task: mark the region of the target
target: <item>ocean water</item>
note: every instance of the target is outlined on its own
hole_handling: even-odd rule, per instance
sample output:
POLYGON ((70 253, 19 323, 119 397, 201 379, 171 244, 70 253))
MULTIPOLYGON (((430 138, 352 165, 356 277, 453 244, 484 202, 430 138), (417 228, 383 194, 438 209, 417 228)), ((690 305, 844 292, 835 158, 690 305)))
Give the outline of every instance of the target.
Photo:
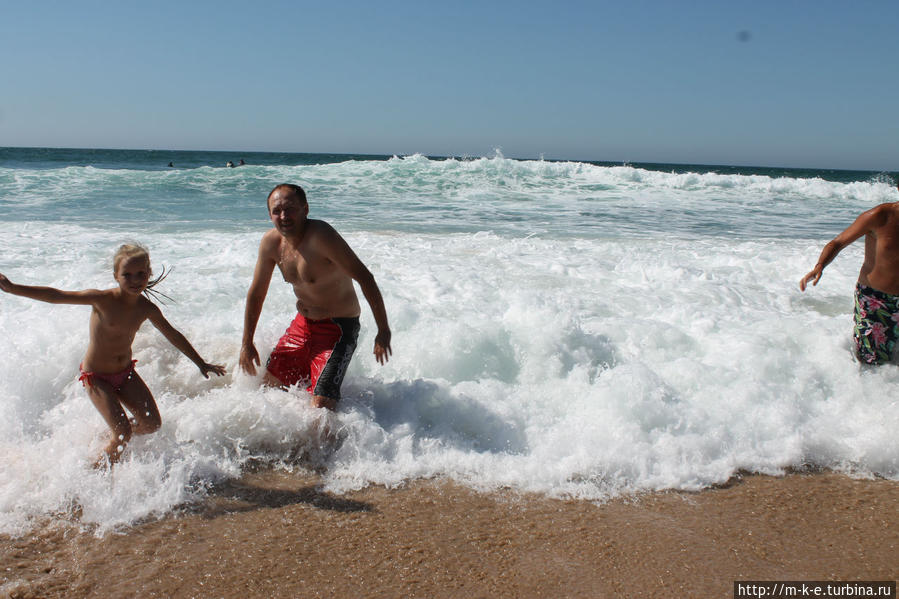
MULTIPOLYGON (((828 267, 819 285, 802 294, 797 282, 813 266, 823 245, 866 209, 898 198, 893 173, 512 160, 503 157, 451 158, 77 150, 0 149, 0 271, 15 282, 73 289, 113 287, 111 257, 122 242, 138 241, 150 248, 154 269, 173 268, 160 289, 176 301, 162 309, 208 361, 226 364, 228 376, 207 380, 147 323, 133 344, 139 372, 155 395, 164 421, 160 432, 133 440, 121 464, 109 473, 90 469, 108 431, 75 378, 87 343, 89 308, 48 304, 0 294, 0 336, 6 349, 0 362, 0 534, 22 534, 49 517, 73 518, 102 533, 164 515, 202 498, 213 485, 257 466, 322 472, 327 490, 338 493, 372 484, 395 486, 416 478, 442 476, 479 490, 505 489, 597 501, 652 489, 705 489, 744 471, 777 474, 793 469, 829 468, 865 477, 899 478, 899 368, 861 368, 851 354, 851 294, 862 256, 861 243, 848 248, 828 267), (264 197, 279 182, 301 183, 308 192, 311 216, 333 223, 375 275, 385 299, 393 335, 394 357, 383 367, 371 356, 375 324, 364 300, 360 341, 335 414, 309 408, 304 390, 267 390, 237 369, 244 303, 260 237, 269 228, 264 197), (249 164, 230 170, 222 165, 242 158, 249 164)), ((291 289, 275 276, 255 336, 263 361, 294 314, 291 289)))

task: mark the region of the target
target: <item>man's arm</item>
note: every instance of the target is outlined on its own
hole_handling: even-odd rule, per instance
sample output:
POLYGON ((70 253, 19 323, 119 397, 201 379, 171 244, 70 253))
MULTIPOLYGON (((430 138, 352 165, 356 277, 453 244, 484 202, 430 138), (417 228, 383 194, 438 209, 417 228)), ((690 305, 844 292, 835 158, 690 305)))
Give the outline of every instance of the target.
POLYGON ((375 340, 373 353, 380 364, 387 362, 392 352, 391 345, 391 333, 382 296, 374 277, 363 264, 364 273, 351 275, 358 283, 372 311, 378 330, 375 340))
POLYGON ((885 205, 883 204, 863 213, 846 229, 825 245, 814 268, 800 280, 799 286, 801 291, 805 291, 807 285, 810 280, 813 286, 817 284, 821 277, 824 269, 838 254, 841 250, 879 226, 883 225, 887 216, 885 205))
POLYGON ((260 358, 254 344, 254 335, 270 283, 273 271, 277 261, 277 254, 279 239, 277 231, 271 230, 263 236, 260 246, 256 265, 252 281, 247 296, 245 309, 243 333, 239 361, 240 367, 250 375, 256 376, 256 366, 260 365, 260 358))
POLYGON ((328 257, 358 283, 369 305, 378 328, 374 344, 374 355, 379 363, 384 364, 392 353, 391 342, 391 334, 386 311, 381 293, 373 275, 353 251, 342 237, 330 225, 326 225, 322 232, 322 249, 328 257))

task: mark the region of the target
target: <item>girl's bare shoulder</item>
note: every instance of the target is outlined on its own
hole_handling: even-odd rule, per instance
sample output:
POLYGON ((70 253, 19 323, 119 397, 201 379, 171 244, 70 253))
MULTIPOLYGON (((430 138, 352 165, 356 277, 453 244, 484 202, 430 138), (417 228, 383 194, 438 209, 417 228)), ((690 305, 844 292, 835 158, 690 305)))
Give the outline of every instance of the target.
POLYGON ((115 289, 86 289, 78 291, 70 292, 72 295, 80 297, 87 303, 91 303, 95 304, 100 303, 104 303, 112 299, 115 293, 115 289))
POLYGON ((92 290, 97 292, 95 306, 102 311, 116 311, 123 312, 131 310, 145 317, 149 316, 160 309, 155 304, 143 295, 138 296, 136 302, 132 303, 126 299, 114 289, 106 290, 92 290))
POLYGON ((141 295, 138 300, 138 305, 140 310, 148 316, 154 314, 161 313, 161 310, 159 306, 144 295, 141 295))

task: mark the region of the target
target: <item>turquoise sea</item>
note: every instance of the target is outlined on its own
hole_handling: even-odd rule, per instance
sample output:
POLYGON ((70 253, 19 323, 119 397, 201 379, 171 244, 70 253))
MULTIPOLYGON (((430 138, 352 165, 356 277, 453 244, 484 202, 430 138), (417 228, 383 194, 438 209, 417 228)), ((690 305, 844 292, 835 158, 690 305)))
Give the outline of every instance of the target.
MULTIPOLYGON (((229 376, 209 381, 148 325, 133 345, 139 369, 158 401, 164 422, 159 433, 133 441, 124 462, 109 474, 88 467, 103 442, 106 428, 75 378, 86 345, 89 310, 0 295, 0 335, 8 348, 0 365, 0 533, 21 533, 40 520, 78 505, 83 523, 108 531, 201 499, 213 483, 238 476, 249 465, 322 471, 329 492, 441 475, 477 489, 507 488, 596 501, 641 490, 707 488, 744 471, 778 474, 793 469, 835 469, 857 476, 899 479, 899 369, 862 369, 851 353, 851 293, 862 257, 860 243, 843 251, 815 288, 801 294, 797 282, 813 266, 823 245, 871 206, 898 199, 897 173, 663 164, 622 164, 481 157, 380 156, 272 153, 0 148, 0 271, 16 282, 72 289, 113 286, 111 256, 120 243, 137 240, 150 248, 154 269, 173 268, 161 290, 176 300, 163 311, 208 360, 227 364, 229 376), (243 308, 260 237, 269 227, 264 198, 281 181, 305 187, 312 217, 325 219, 341 232, 379 281, 393 330, 394 357, 383 367, 371 355, 375 323, 363 307, 362 334, 336 415, 309 409, 301 391, 261 390, 258 380, 236 372, 243 308), (339 434, 336 446, 321 437, 324 421, 339 434)), ((255 339, 264 359, 294 313, 289 286, 274 280, 255 339)))

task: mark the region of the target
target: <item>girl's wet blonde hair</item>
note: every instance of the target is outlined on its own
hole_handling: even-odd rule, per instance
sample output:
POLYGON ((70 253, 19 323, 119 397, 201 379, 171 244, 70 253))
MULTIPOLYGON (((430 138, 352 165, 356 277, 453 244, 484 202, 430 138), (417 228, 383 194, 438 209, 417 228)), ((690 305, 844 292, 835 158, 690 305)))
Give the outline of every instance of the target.
MULTIPOLYGON (((117 250, 113 258, 114 275, 116 274, 121 263, 125 260, 133 258, 142 257, 146 259, 147 267, 150 275, 152 276, 152 269, 149 252, 146 248, 139 244, 123 244, 117 250)), ((161 274, 157 277, 149 281, 146 288, 143 292, 146 297, 151 300, 158 300, 163 303, 165 303, 162 298, 172 301, 170 297, 152 288, 163 280, 168 274, 164 265, 161 274)))
MULTIPOLYGON (((138 244, 123 244, 117 250, 113 258, 114 273, 117 273, 119 267, 123 260, 138 257, 144 257, 150 267, 150 258, 149 251, 144 247, 138 244)), ((152 269, 150 269, 151 275, 152 273, 152 269)))

